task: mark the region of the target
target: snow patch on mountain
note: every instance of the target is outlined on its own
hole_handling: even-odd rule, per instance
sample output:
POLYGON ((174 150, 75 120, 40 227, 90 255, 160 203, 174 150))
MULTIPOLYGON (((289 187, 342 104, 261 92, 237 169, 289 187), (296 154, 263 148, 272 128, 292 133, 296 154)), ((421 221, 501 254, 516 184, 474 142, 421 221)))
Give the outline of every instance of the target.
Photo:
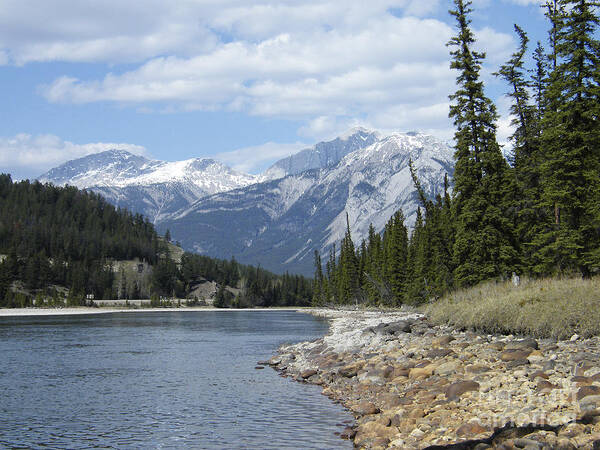
POLYGON ((409 228, 413 226, 419 204, 408 163, 412 160, 420 181, 427 195, 433 197, 444 192, 444 174, 453 175, 453 151, 448 145, 430 136, 418 133, 395 133, 350 152, 339 151, 338 155, 343 154, 335 164, 309 170, 201 199, 190 207, 166 220, 163 226, 168 228, 189 248, 202 248, 212 256, 233 255, 242 262, 257 264, 274 271, 297 271, 307 274, 312 273, 313 252, 318 249, 322 255, 328 255, 334 243, 339 243, 346 231, 346 214, 348 214, 353 241, 357 244, 368 235, 369 224, 373 224, 376 231, 381 232, 389 218, 398 210, 403 210, 409 228))

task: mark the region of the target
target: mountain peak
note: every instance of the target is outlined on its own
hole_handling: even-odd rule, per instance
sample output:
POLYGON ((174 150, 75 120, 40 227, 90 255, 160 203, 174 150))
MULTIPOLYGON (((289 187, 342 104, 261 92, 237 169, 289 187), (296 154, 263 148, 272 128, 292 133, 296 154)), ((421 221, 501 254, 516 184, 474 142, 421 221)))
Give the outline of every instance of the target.
POLYGON ((314 169, 321 169, 333 167, 347 155, 357 150, 365 148, 380 140, 382 136, 379 132, 359 127, 355 127, 338 137, 330 141, 320 142, 315 145, 274 163, 271 167, 264 172, 263 178, 267 180, 272 180, 314 169))
POLYGON ((366 135, 381 134, 377 131, 368 129, 361 126, 357 126, 349 129, 337 137, 342 140, 347 140, 352 137, 359 135, 362 136, 366 135))

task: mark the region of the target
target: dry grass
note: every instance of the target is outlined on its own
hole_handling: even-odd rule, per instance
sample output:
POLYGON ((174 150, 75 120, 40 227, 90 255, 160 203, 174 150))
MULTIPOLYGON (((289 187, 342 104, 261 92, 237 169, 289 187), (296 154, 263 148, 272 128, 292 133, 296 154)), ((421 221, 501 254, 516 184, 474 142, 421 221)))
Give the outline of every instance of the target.
POLYGON ((510 282, 501 283, 487 282, 472 288, 455 292, 446 296, 440 300, 424 307, 424 311, 433 323, 449 325, 483 332, 526 335, 564 339, 576 334, 585 337, 600 335, 600 277, 586 280, 570 278, 524 281, 517 288, 510 282))

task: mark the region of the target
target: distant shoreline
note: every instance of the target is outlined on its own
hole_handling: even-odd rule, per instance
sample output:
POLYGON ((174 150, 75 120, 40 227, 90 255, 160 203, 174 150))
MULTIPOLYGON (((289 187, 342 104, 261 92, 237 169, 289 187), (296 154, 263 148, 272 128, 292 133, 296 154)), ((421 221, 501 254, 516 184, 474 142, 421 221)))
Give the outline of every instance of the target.
POLYGON ((72 307, 66 308, 0 308, 0 318, 5 317, 50 316, 83 315, 103 314, 112 313, 131 313, 154 312, 203 312, 226 311, 294 311, 302 312, 310 310, 309 308, 293 307, 252 308, 240 309, 205 307, 158 308, 116 308, 72 307))

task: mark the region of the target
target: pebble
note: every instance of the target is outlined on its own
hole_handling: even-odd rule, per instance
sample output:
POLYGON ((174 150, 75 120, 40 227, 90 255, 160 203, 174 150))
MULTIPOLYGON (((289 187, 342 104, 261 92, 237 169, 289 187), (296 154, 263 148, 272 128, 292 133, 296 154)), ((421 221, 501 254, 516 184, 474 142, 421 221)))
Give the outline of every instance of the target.
MULTIPOLYGON (((416 449, 431 446, 446 446, 472 439, 479 440, 492 436, 493 430, 511 423, 521 427, 533 422, 552 426, 544 430, 533 428, 527 436, 507 435, 494 442, 495 448, 600 448, 600 358, 598 342, 580 338, 557 342, 548 340, 518 339, 513 336, 491 336, 431 326, 417 314, 401 312, 319 310, 314 312, 330 319, 330 334, 316 341, 284 346, 267 363, 287 377, 322 385, 323 394, 343 404, 356 416, 356 426, 348 426, 339 436, 354 440, 355 447, 416 449), (572 422, 579 417, 586 420, 587 425, 572 422), (599 440, 599 446, 594 447, 594 439, 599 440)), ((474 448, 481 450, 492 447, 478 443, 474 448)))

